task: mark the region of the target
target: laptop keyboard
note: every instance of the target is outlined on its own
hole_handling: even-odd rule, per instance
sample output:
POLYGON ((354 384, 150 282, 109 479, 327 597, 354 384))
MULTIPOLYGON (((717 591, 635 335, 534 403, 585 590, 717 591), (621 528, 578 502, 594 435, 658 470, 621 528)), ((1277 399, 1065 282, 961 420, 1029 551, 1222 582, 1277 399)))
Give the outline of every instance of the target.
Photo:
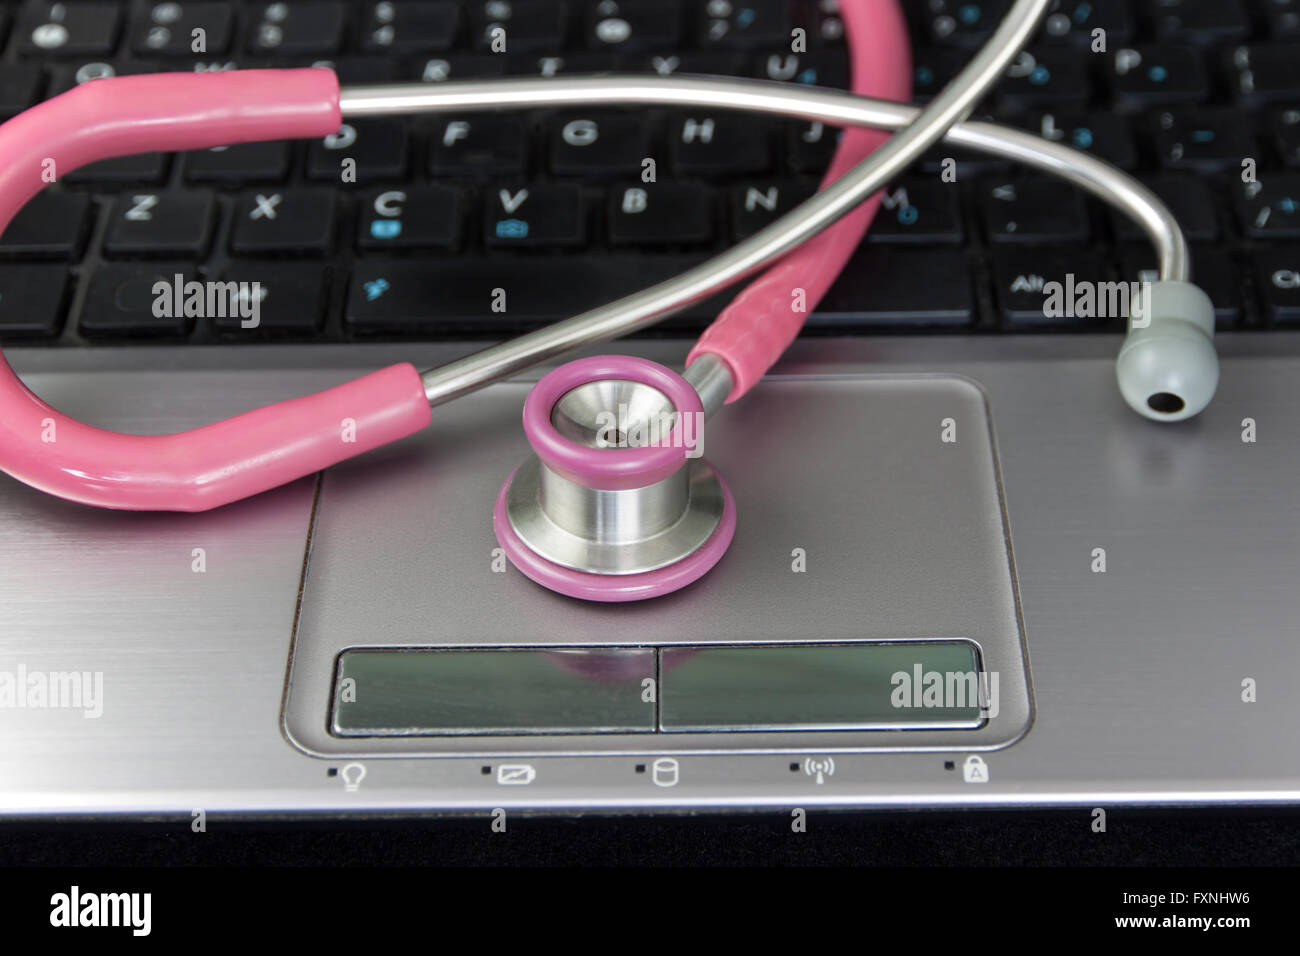
MULTIPOLYGON (((596 109, 355 120, 324 141, 249 144, 185 154, 125 157, 75 171, 37 196, 0 237, 0 339, 66 346, 150 341, 202 343, 492 338, 544 325, 672 276, 759 229, 812 193, 834 149, 835 133, 818 125, 716 110, 596 109), (251 330, 235 316, 156 315, 154 286, 177 277, 260 284, 260 324, 251 330), (640 178, 644 159, 655 159, 655 183, 640 178)), ((40 100, 101 77, 154 71, 333 65, 345 84, 597 72, 705 72, 844 88, 849 76, 834 0, 565 0, 197 2, 0 2, 0 116, 9 117, 40 100), (807 30, 807 52, 790 52, 790 30, 807 30), (506 27, 507 52, 492 52, 493 36, 506 27)), ((1037 39, 978 113, 1097 154, 1140 177, 1171 205, 1192 240, 1195 279, 1212 296, 1221 328, 1266 330, 1300 325, 1300 0, 1060 0, 1037 39)), ((1121 319, 1044 318, 1046 281, 1140 279, 1154 266, 1152 251, 1133 226, 1063 182, 941 146, 891 188, 869 235, 803 334, 1081 332, 1122 328, 1121 319), (956 159, 956 183, 940 177, 948 158, 956 159)), ((1011 0, 909 0, 917 99, 933 96, 993 30, 1011 0)), ((704 328, 726 293, 645 333, 679 335, 704 328)))

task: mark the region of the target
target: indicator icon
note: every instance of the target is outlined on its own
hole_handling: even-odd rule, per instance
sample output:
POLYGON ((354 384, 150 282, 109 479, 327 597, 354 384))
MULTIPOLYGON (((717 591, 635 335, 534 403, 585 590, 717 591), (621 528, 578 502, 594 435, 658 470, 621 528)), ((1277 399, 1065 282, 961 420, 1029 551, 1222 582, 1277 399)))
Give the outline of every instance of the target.
POLYGON ((661 787, 674 787, 679 781, 680 769, 678 760, 671 758, 659 758, 652 764, 652 778, 655 785, 661 787))
POLYGON ((532 765, 524 764, 515 765, 503 764, 498 767, 497 776, 497 784, 519 786, 531 784, 536 779, 536 771, 532 765))
POLYGON ((815 776, 817 785, 824 784, 825 778, 833 775, 835 771, 835 763, 833 758, 815 759, 810 757, 805 759, 804 771, 807 776, 815 776))
POLYGON ((987 783, 989 779, 988 767, 983 758, 977 755, 969 755, 963 765, 963 778, 966 783, 987 783))
POLYGON ((361 763, 350 763, 342 768, 340 775, 344 781, 345 789, 346 792, 354 792, 358 790, 366 774, 366 768, 361 763))

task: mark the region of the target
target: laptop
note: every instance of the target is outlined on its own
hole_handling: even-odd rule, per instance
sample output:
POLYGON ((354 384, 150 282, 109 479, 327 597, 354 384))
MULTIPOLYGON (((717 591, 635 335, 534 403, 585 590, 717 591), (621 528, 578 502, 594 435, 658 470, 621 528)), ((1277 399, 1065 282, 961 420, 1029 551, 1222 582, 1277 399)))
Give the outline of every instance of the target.
MULTIPOLYGON (((676 812, 762 808, 933 808, 1287 804, 1300 800, 1297 598, 1300 339, 1300 213, 1300 10, 1292 3, 1063 1, 978 114, 1075 146, 1134 172, 1172 206, 1193 244, 1195 279, 1214 300, 1223 377, 1214 403, 1193 421, 1159 426, 1130 412, 1114 384, 1122 319, 1044 315, 1043 286, 1055 281, 1140 280, 1155 265, 1137 230, 1065 183, 941 146, 888 190, 873 228, 794 346, 751 395, 711 419, 704 455, 733 488, 739 524, 730 550, 706 577, 673 595, 622 605, 589 604, 539 588, 503 558, 490 519, 502 483, 528 455, 519 409, 542 367, 440 408, 422 434, 255 497, 202 514, 108 512, 56 499, 0 474, 0 814, 10 817, 88 815, 676 812)), ((147 434, 177 431, 324 388, 400 360, 428 368, 667 278, 745 237, 813 192, 836 144, 833 130, 725 111, 604 108, 356 120, 326 139, 113 159, 70 174, 35 198, 0 239, 0 340, 16 372, 53 407, 108 429, 147 434), (174 278, 259 283, 260 321, 155 314, 151 289, 174 278), (626 155, 654 156, 675 215, 629 212, 626 155), (356 182, 338 182, 341 156, 356 159, 356 182), (491 291, 505 286, 510 307, 494 311, 491 291)), ((345 84, 601 72, 704 72, 844 88, 848 80, 840 17, 827 0, 556 0, 49 2, 0 3, 0 109, 7 117, 78 84, 125 73, 332 64, 345 84), (509 51, 491 52, 491 28, 505 23, 509 51), (789 52, 793 27, 807 29, 808 51, 789 52)), ((918 101, 935 94, 994 29, 1007 1, 907 0, 918 101)), ((725 295, 589 354, 629 353, 677 368, 725 295)))

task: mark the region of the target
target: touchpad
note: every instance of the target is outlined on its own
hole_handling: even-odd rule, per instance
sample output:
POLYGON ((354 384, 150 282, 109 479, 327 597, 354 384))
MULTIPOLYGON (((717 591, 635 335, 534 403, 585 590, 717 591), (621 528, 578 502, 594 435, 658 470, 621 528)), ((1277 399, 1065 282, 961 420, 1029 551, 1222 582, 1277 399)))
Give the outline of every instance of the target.
POLYGON ((506 477, 530 454, 519 420, 528 385, 505 383, 434 411, 434 424, 418 437, 331 469, 321 478, 284 716, 288 735, 302 748, 322 754, 661 753, 738 749, 809 750, 969 749, 1010 744, 1028 728, 1031 706, 1009 533, 988 405, 978 385, 950 375, 770 378, 704 427, 704 455, 731 486, 739 522, 730 550, 710 573, 680 592, 639 603, 597 605, 550 593, 507 564, 492 533, 493 504, 506 477))

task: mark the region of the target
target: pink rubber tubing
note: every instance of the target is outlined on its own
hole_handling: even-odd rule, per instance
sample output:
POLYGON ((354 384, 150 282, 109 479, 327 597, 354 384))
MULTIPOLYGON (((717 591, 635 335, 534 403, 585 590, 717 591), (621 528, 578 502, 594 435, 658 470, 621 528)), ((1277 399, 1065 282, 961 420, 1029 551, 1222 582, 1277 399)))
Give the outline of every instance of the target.
MULTIPOLYGON (((124 435, 86 425, 57 412, 26 388, 0 354, 0 469, 31 486, 70 500, 114 509, 202 511, 263 491, 418 431, 430 422, 431 414, 418 373, 410 363, 396 365, 321 393, 268 406, 191 431, 159 436, 124 435)), ((0 231, 54 173, 57 178, 91 161, 144 152, 192 150, 252 141, 323 137, 337 131, 341 123, 338 80, 325 68, 144 75, 92 80, 0 124, 0 231)))
MULTIPOLYGON (((706 330, 688 356, 687 365, 705 353, 721 358, 731 371, 734 386, 726 401, 731 403, 746 393, 778 359, 798 335, 807 316, 827 292, 860 242, 880 206, 879 194, 788 255, 745 288, 706 330), (804 289, 805 312, 792 309, 792 290, 804 289)), ((841 0, 852 70, 852 90, 861 95, 907 102, 911 97, 910 39, 898 0, 841 0)), ((888 133, 851 127, 845 130, 821 185, 836 181, 886 140, 888 133)))

